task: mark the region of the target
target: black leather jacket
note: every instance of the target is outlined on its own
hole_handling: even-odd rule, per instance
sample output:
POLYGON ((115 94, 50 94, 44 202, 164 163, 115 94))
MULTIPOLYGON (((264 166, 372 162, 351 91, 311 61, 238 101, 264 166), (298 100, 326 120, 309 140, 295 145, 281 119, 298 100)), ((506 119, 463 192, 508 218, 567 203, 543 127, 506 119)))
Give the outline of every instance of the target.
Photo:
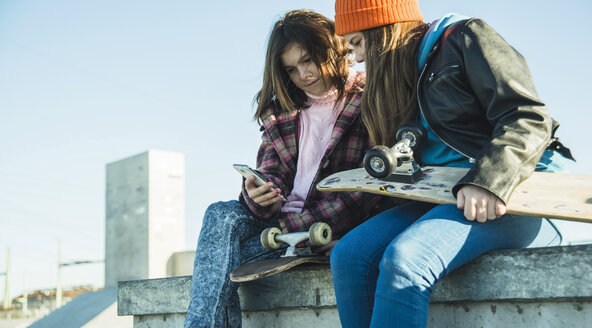
POLYGON ((490 191, 507 203, 516 186, 531 175, 544 150, 555 141, 552 135, 558 124, 552 120, 546 107, 539 99, 525 59, 481 19, 470 19, 454 23, 442 35, 432 50, 420 74, 418 85, 418 98, 420 111, 435 134, 449 146, 469 158, 475 164, 453 189, 454 196, 461 187, 468 184, 480 186, 490 191))

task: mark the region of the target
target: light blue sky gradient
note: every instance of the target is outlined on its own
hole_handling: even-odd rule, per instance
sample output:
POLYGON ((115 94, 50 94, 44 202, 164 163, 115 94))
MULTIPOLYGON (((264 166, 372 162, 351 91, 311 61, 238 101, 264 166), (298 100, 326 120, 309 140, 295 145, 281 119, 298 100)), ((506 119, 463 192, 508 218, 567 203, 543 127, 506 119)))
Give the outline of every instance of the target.
MULTIPOLYGON (((187 249, 194 249, 204 210, 212 202, 237 198, 242 178, 230 167, 234 163, 254 164, 260 137, 258 127, 252 120, 252 99, 260 87, 266 41, 272 24, 288 10, 299 8, 312 9, 333 18, 333 0, 271 1, 204 1, 24 0, 0 1, 0 273, 5 270, 7 247, 12 249, 12 296, 20 294, 25 283, 28 289, 55 287, 57 276, 57 240, 61 237, 63 261, 103 259, 104 253, 105 164, 152 149, 179 151, 186 155, 187 249)), ((541 98, 548 106, 553 116, 563 124, 558 133, 578 158, 578 163, 571 166, 572 173, 592 174, 590 93, 592 89, 591 77, 589 21, 592 17, 592 5, 586 0, 558 2, 524 1, 419 1, 426 21, 431 21, 451 11, 483 18, 527 58, 541 98)), ((63 269, 63 285, 68 286, 83 284, 103 286, 103 264, 91 264, 63 269)), ((569 241, 591 240, 592 225, 560 223, 569 241)), ((4 293, 4 279, 0 277, 0 296, 4 293)))

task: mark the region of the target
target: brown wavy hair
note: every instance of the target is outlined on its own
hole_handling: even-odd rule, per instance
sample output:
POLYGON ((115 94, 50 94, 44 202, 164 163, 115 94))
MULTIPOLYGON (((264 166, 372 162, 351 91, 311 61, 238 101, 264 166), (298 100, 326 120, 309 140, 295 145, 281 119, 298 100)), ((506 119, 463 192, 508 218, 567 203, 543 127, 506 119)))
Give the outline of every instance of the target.
POLYGON ((361 31, 365 39, 366 84, 362 102, 362 119, 368 130, 371 140, 375 144, 390 146, 394 145, 396 132, 399 127, 415 118, 418 112, 417 93, 418 69, 417 69, 419 45, 429 26, 421 21, 411 21, 409 22, 396 23, 361 31))
POLYGON ((266 108, 274 105, 279 112, 291 112, 305 107, 308 99, 307 94, 292 83, 288 74, 282 66, 281 55, 287 50, 289 46, 295 43, 307 51, 316 66, 329 84, 337 88, 339 98, 343 97, 349 72, 349 67, 353 65, 353 61, 349 57, 351 51, 346 40, 342 37, 335 34, 335 25, 333 21, 318 13, 308 10, 292 10, 274 24, 268 40, 262 87, 253 101, 257 103, 257 108, 253 119, 260 121, 261 116, 266 108))

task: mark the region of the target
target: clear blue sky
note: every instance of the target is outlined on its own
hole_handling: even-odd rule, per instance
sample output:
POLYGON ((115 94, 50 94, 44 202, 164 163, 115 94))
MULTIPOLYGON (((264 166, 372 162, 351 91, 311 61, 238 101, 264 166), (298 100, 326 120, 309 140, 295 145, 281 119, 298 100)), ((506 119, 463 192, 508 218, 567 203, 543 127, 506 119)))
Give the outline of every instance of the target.
MULTIPOLYGON (((61 237, 63 261, 103 259, 104 253, 105 164, 154 148, 181 152, 186 155, 187 249, 194 249, 204 209, 212 202, 237 198, 241 177, 230 167, 234 162, 254 165, 261 134, 252 119, 252 98, 260 87, 266 39, 273 23, 287 10, 301 8, 312 9, 333 18, 333 0, 271 1, 212 1, 16 0, 0 1, 0 273, 5 270, 7 247, 12 249, 12 296, 20 294, 26 281, 27 289, 55 287, 57 277, 57 240, 61 237)), ((426 21, 431 21, 451 11, 483 18, 527 58, 540 96, 556 119, 563 123, 558 133, 580 161, 571 167, 572 173, 592 174, 591 138, 592 107, 590 103, 591 79, 589 21, 592 17, 592 4, 587 0, 574 0, 562 2, 520 1, 419 1, 426 21)), ((63 270, 63 285, 90 284, 103 287, 103 264, 90 264, 85 266, 68 267, 63 270)), ((592 225, 562 223, 568 241, 592 239, 592 225)), ((0 276, 0 295, 4 294, 4 278, 0 276)))

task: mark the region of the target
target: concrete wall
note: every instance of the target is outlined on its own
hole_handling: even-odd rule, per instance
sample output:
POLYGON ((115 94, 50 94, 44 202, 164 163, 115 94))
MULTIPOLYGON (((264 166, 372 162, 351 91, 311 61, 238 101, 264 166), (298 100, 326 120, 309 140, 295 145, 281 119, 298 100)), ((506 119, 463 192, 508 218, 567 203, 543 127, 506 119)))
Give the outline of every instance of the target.
MULTIPOLYGON (((542 327, 589 327, 592 320, 592 272, 592 245, 582 245, 493 252, 482 256, 471 263, 456 270, 436 285, 431 298, 428 322, 428 328, 455 327, 459 328, 490 327, 508 328, 513 327, 537 328, 542 327)), ((326 328, 340 327, 329 266, 325 265, 301 266, 267 278, 241 284, 239 291, 243 313, 243 328, 261 327, 280 328, 315 326, 326 328)), ((191 281, 191 276, 120 282, 118 292, 118 315, 134 315, 134 327, 182 327, 183 318, 188 306, 191 281)))

